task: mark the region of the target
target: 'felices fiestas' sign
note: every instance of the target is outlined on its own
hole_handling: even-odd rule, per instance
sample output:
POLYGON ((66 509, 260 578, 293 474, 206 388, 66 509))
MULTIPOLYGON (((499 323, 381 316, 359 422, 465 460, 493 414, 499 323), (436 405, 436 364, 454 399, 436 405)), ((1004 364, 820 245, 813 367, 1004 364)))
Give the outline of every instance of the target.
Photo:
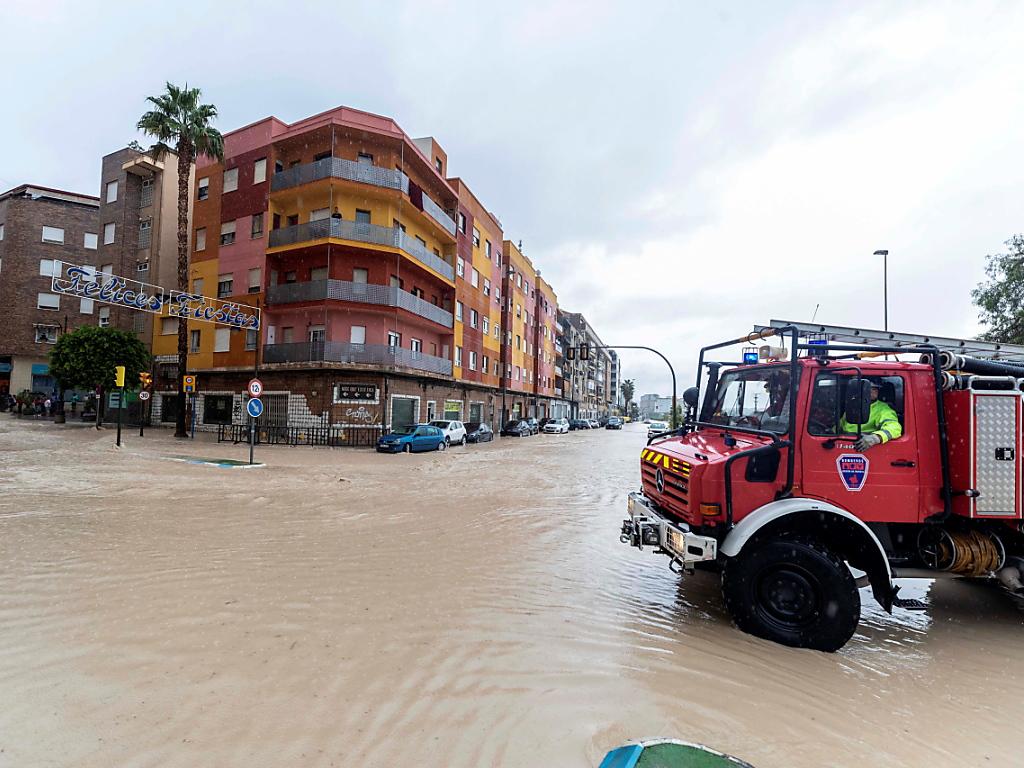
POLYGON ((161 287, 131 279, 97 272, 95 267, 73 265, 56 262, 52 282, 52 290, 56 293, 100 301, 133 310, 158 314, 164 311, 170 316, 227 325, 246 330, 258 330, 260 326, 260 312, 257 308, 235 302, 229 302, 175 290, 168 291, 161 287))

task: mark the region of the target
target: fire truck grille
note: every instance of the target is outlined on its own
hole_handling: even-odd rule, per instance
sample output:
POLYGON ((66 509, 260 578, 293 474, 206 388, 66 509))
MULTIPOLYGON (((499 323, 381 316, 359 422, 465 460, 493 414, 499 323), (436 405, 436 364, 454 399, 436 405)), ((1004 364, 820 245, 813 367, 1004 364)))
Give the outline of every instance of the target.
POLYGON ((684 510, 689 508, 688 482, 681 477, 662 470, 664 489, 663 493, 658 491, 656 476, 658 468, 645 462, 642 466, 642 476, 644 489, 660 497, 663 502, 684 510))

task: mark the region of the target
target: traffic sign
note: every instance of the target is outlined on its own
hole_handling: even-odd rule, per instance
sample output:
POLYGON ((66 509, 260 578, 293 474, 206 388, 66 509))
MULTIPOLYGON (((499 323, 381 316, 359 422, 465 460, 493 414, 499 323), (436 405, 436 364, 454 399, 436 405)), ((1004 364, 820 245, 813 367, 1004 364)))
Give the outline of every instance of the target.
POLYGON ((141 401, 146 401, 150 399, 150 391, 143 390, 139 392, 138 396, 141 401))
POLYGON ((263 384, 258 378, 254 378, 248 382, 248 393, 254 398, 259 398, 263 391, 263 384))
POLYGON ((185 375, 183 378, 183 391, 187 393, 194 393, 196 390, 196 375, 185 375))
POLYGON ((246 408, 249 415, 253 418, 259 418, 262 414, 264 410, 264 405, 261 399, 257 398, 252 398, 247 403, 246 408))

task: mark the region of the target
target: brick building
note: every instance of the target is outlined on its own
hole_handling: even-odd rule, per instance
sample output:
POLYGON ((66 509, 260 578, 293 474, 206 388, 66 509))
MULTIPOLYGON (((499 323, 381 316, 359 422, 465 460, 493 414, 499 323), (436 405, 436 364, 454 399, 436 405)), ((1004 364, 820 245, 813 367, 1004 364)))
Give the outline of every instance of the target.
POLYGON ((98 212, 100 205, 97 197, 31 185, 22 185, 0 195, 0 330, 0 393, 17 393, 25 389, 48 394, 56 391, 57 384, 49 374, 48 354, 60 335, 84 325, 110 323, 110 308, 89 299, 77 299, 52 293, 51 288, 54 261, 93 266, 98 266, 98 245, 101 235, 98 212))

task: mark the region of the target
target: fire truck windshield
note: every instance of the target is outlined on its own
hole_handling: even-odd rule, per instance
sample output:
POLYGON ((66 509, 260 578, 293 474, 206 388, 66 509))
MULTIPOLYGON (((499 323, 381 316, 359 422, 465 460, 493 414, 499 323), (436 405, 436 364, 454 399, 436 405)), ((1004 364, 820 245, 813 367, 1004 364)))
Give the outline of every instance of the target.
POLYGON ((706 420, 718 424, 754 428, 783 434, 789 430, 790 371, 788 365, 768 368, 735 369, 723 374, 718 384, 713 401, 705 412, 710 414, 706 420))

